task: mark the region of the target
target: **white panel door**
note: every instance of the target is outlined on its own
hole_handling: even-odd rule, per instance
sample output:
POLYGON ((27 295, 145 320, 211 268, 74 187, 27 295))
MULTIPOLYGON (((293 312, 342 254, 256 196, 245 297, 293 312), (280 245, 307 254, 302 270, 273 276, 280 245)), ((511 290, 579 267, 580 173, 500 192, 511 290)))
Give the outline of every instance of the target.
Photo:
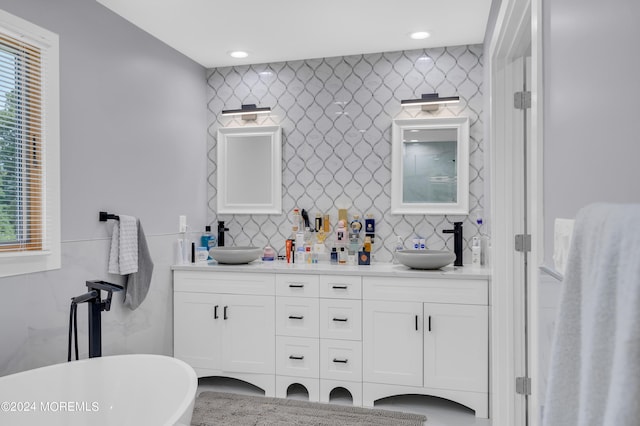
POLYGON ((222 338, 221 342, 223 370, 230 372, 275 374, 275 296, 224 295, 222 307, 222 338))
POLYGON ((363 301, 363 378, 366 382, 416 386, 422 386, 423 378, 423 353, 422 316, 423 304, 419 302, 399 302, 363 301))
POLYGON ((478 305, 432 304, 424 303, 424 387, 481 392, 487 392, 488 386, 488 307, 478 305))
POLYGON ((174 356, 186 362, 195 368, 221 369, 220 348, 219 344, 221 325, 221 308, 220 295, 212 294, 174 292, 174 356), (218 319, 214 319, 217 313, 218 319))

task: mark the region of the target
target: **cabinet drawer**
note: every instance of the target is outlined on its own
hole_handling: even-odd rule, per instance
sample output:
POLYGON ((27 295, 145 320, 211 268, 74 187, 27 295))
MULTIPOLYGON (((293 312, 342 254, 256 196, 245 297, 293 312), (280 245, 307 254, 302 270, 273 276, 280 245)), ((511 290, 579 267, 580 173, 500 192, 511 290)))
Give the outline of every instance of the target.
POLYGON ((277 336, 276 341, 276 375, 282 375, 304 377, 317 378, 319 373, 319 339, 277 336))
POLYGON ((320 297, 327 298, 356 299, 361 299, 362 291, 362 278, 359 276, 337 276, 328 275, 326 276, 320 276, 320 297))
POLYGON ((334 339, 361 340, 362 334, 362 317, 361 300, 320 299, 320 337, 334 339))
POLYGON ((174 291, 181 292, 213 293, 222 294, 272 295, 275 295, 275 274, 245 273, 232 272, 202 271, 174 271, 174 291))
POLYGON ((319 335, 319 299, 296 297, 276 297, 276 334, 286 336, 313 337, 317 338, 319 335))
POLYGON ((358 382, 362 380, 362 346, 361 342, 338 340, 321 339, 320 344, 320 378, 326 379, 354 381, 358 382))
POLYGON ((454 279, 412 278, 382 277, 363 277, 363 299, 368 300, 395 301, 405 301, 439 303, 471 304, 480 305, 488 305, 488 280, 454 279))
POLYGON ((310 297, 319 297, 319 275, 283 274, 276 274, 276 295, 281 296, 310 297))

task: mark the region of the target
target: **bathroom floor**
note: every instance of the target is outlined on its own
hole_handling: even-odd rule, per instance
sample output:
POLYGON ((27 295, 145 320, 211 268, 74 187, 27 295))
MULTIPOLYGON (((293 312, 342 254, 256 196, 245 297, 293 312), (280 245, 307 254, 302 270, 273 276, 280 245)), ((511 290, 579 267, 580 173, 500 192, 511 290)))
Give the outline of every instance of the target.
MULTIPOLYGON (((424 415, 428 418, 424 426, 491 426, 491 420, 476 418, 473 411, 453 402, 434 397, 414 395, 408 395, 387 398, 375 404, 376 408, 410 412, 424 415)), ((214 377, 199 379, 198 393, 205 391, 213 391, 255 395, 263 395, 262 391, 251 385, 233 379, 214 377)), ((332 403, 350 404, 350 399, 337 397, 332 403)), ((289 397, 299 399, 306 399, 306 395, 294 393, 289 397)))

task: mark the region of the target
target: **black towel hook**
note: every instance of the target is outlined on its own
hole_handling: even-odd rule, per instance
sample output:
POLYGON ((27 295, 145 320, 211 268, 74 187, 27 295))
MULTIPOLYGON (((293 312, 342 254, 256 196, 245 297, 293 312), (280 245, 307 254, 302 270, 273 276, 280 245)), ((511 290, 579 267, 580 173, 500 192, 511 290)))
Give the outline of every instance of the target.
POLYGON ((110 219, 114 220, 118 220, 120 219, 118 215, 112 214, 107 213, 107 212, 102 211, 100 212, 99 213, 99 221, 101 222, 105 222, 110 219))

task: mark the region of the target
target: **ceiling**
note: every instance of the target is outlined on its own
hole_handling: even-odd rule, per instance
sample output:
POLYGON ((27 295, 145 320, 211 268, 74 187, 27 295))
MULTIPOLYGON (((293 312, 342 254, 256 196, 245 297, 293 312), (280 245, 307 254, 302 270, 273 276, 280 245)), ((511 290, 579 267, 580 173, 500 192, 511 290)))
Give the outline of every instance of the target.
POLYGON ((150 34, 207 68, 246 64, 268 63, 304 59, 483 43, 491 0, 249 0, 96 0, 150 34), (413 40, 408 35, 416 31, 428 31, 432 36, 423 40, 413 40), (250 54, 246 59, 231 58, 228 52, 242 49, 250 54))

